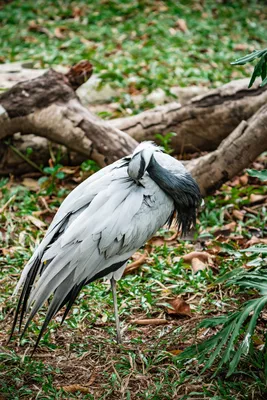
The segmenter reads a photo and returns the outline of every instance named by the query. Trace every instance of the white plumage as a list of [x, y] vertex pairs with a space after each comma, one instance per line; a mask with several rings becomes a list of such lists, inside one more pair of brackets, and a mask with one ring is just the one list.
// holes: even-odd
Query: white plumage
[[195, 219], [195, 213], [200, 201], [199, 188], [181, 163], [163, 152], [151, 142], [144, 142], [137, 147], [132, 156], [126, 157], [101, 170], [90, 177], [73, 190], [62, 203], [44, 238], [25, 267], [15, 291], [23, 286], [12, 330], [12, 334], [19, 314], [21, 324], [25, 313], [29, 312], [28, 320], [23, 331], [43, 304], [53, 293], [53, 298], [48, 309], [47, 316], [38, 339], [37, 344], [43, 331], [54, 314], [67, 303], [65, 317], [83, 285], [105, 276], [111, 279], [113, 283], [121, 277], [128, 259], [169, 220], [177, 213], [177, 221], [184, 233], [188, 230]]

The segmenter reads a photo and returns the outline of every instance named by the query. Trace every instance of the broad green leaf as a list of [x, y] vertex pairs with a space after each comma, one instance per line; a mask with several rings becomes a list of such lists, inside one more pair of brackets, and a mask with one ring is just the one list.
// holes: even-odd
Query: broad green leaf
[[[260, 171], [253, 169], [247, 169], [248, 174], [253, 177], [255, 177], [262, 181], [267, 181], [267, 170], [265, 169]], [[267, 84], [267, 79], [266, 82]]]
[[243, 65], [254, 60], [255, 59], [260, 57], [266, 53], [267, 55], [267, 49], [265, 49], [263, 50], [253, 51], [253, 52], [245, 56], [238, 59], [233, 62], [231, 62], [231, 65]]
[[[234, 329], [234, 324], [230, 324], [226, 329], [224, 329], [221, 331], [220, 340], [218, 340], [217, 345], [215, 350], [208, 360], [203, 369], [202, 372], [206, 371], [207, 369], [211, 367], [217, 357], [221, 352], [224, 346], [226, 346], [229, 337]], [[231, 338], [233, 336], [232, 334]]]
[[248, 88], [250, 88], [253, 84], [257, 77], [260, 77], [262, 75], [262, 71], [263, 67], [266, 62], [264, 57], [262, 57], [258, 63], [257, 63], [255, 67], [249, 83]]
[[267, 254], [267, 246], [255, 247], [257, 246], [253, 246], [251, 247], [250, 247], [246, 249], [240, 250], [242, 252], [249, 252], [258, 253]]
[[60, 171], [56, 173], [56, 177], [59, 179], [64, 179], [65, 177], [65, 173], [62, 171]]
[[261, 82], [260, 86], [262, 87], [266, 85], [267, 83], [267, 75], [264, 80]]
[[264, 297], [251, 301], [253, 312], [245, 337], [235, 354], [235, 355], [230, 364], [229, 369], [227, 375], [227, 377], [234, 373], [242, 355], [246, 355], [248, 353], [251, 342], [251, 338], [254, 332], [257, 320], [264, 306], [266, 305], [267, 301], [267, 296], [264, 296]]
[[53, 167], [45, 167], [43, 170], [44, 172], [51, 175], [55, 172], [55, 168]]

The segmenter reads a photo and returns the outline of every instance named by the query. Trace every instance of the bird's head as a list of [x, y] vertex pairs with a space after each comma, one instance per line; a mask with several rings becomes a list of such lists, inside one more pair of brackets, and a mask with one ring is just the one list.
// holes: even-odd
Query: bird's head
[[183, 235], [185, 235], [195, 223], [197, 210], [201, 202], [201, 196], [199, 188], [196, 182], [191, 175], [186, 169], [182, 163], [169, 155], [162, 152], [161, 148], [157, 146], [152, 142], [142, 142], [135, 150], [128, 164], [128, 174], [137, 184], [147, 171], [152, 180], [157, 183], [164, 192], [171, 197], [174, 203], [174, 212], [170, 215], [169, 222], [175, 217], [177, 224]]
[[128, 174], [133, 180], [137, 182], [142, 178], [148, 167], [150, 163], [152, 156], [155, 152], [159, 152], [162, 150], [152, 142], [148, 141], [139, 144], [136, 148], [132, 155], [131, 159], [128, 166], [128, 171], [127, 169]]
[[174, 210], [168, 222], [171, 223], [175, 216], [179, 231], [180, 229], [183, 236], [196, 224], [196, 214], [201, 202], [201, 194], [197, 183], [181, 162], [172, 157], [167, 154], [161, 153], [155, 153], [151, 158], [147, 171], [152, 179], [154, 180], [163, 191], [171, 197], [174, 203]]

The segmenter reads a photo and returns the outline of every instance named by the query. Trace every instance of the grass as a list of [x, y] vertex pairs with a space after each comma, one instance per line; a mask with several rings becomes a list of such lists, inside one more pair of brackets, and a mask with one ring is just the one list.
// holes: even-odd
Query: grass
[[[223, 370], [216, 379], [212, 378], [212, 368], [200, 376], [201, 367], [194, 362], [182, 363], [177, 357], [183, 349], [198, 340], [210, 335], [213, 330], [200, 331], [195, 338], [194, 328], [199, 321], [208, 316], [221, 315], [234, 311], [254, 293], [251, 289], [245, 294], [238, 293], [238, 288], [216, 285], [217, 279], [226, 273], [247, 264], [260, 262], [257, 254], [250, 257], [240, 250], [246, 246], [252, 235], [266, 236], [266, 207], [263, 202], [251, 205], [250, 194], [266, 195], [266, 187], [255, 178], [251, 177], [246, 185], [237, 180], [230, 182], [214, 197], [207, 197], [205, 207], [199, 217], [198, 239], [169, 241], [170, 233], [163, 229], [146, 249], [148, 254], [143, 265], [132, 274], [126, 276], [118, 283], [118, 300], [124, 334], [124, 343], [121, 347], [115, 344], [115, 327], [111, 295], [108, 283], [104, 281], [95, 282], [82, 291], [70, 315], [61, 328], [59, 324], [61, 312], [50, 324], [34, 357], [28, 357], [45, 315], [45, 310], [41, 311], [30, 327], [19, 347], [18, 335], [7, 346], [6, 341], [12, 320], [15, 299], [11, 298], [11, 294], [23, 266], [31, 254], [36, 242], [40, 241], [62, 199], [74, 185], [73, 178], [81, 179], [80, 174], [85, 173], [81, 171], [54, 182], [53, 190], [48, 186], [39, 189], [37, 184], [30, 189], [27, 180], [22, 182], [5, 179], [1, 180], [0, 208], [8, 204], [1, 214], [1, 230], [0, 281], [3, 288], [0, 293], [1, 320], [0, 353], [0, 374], [1, 394], [6, 399], [119, 399], [251, 399], [255, 391], [258, 400], [266, 398], [267, 391], [260, 367], [261, 363], [254, 354], [253, 362], [244, 359], [236, 374], [226, 379], [227, 369]], [[202, 249], [214, 256], [211, 267], [193, 274], [190, 266], [184, 262], [182, 256], [196, 249]], [[173, 316], [166, 311], [169, 300], [180, 295], [190, 306], [192, 316]], [[165, 326], [147, 326], [135, 325], [132, 320], [146, 318], [166, 318], [168, 322]], [[244, 213], [243, 221], [234, 218], [233, 210], [238, 210]], [[264, 318], [263, 314], [257, 335], [262, 340]], [[224, 231], [230, 222], [236, 222], [228, 233]], [[257, 162], [266, 165], [266, 155]], [[11, 197], [13, 202], [6, 204]]]
[[131, 1], [105, 0], [88, 2], [84, 0], [75, 1], [29, 0], [23, 2], [15, 0], [0, 9], [1, 46], [0, 53], [0, 61], [5, 62], [32, 60], [37, 66], [46, 67], [58, 64], [70, 65], [84, 59], [89, 59], [103, 82], [122, 89], [119, 100], [124, 103], [129, 102], [129, 95], [142, 92], [148, 93], [157, 88], [162, 88], [167, 91], [174, 85], [186, 86], [194, 84], [199, 85], [217, 86], [235, 79], [250, 75], [251, 67], [231, 67], [230, 62], [254, 49], [260, 49], [266, 41], [266, 7], [263, 2], [250, 1], [216, 2], [209, 0], [202, 3], [191, 1]]

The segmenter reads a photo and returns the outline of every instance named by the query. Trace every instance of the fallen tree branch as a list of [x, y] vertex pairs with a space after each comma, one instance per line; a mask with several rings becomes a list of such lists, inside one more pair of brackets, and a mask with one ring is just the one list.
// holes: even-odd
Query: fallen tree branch
[[176, 155], [185, 151], [215, 150], [221, 142], [221, 141], [231, 133], [241, 121], [249, 119], [267, 100], [267, 87], [262, 88], [255, 85], [252, 89], [248, 89], [249, 79], [243, 79], [241, 80], [233, 81], [217, 89], [209, 91], [208, 93], [194, 98], [183, 107], [178, 103], [172, 103], [164, 105], [128, 118], [120, 118], [109, 121], [112, 126], [122, 130], [127, 133], [138, 141], [150, 140], [154, 140], [157, 133], [164, 134], [175, 131], [176, 135], [172, 139], [170, 145]]
[[53, 70], [49, 70], [42, 76], [32, 80], [19, 83], [6, 92], [0, 95], [0, 122], [1, 126], [0, 139], [5, 139], [18, 132], [25, 134], [33, 134], [44, 137], [49, 140], [66, 146], [71, 150], [97, 162], [100, 166], [104, 166], [129, 153], [136, 147], [137, 143], [134, 139], [95, 116], [81, 104], [73, 89], [77, 87], [80, 81], [70, 73], [64, 75]]
[[[73, 154], [81, 156], [77, 164], [85, 158], [91, 158], [101, 166], [106, 165], [121, 157], [130, 154], [138, 143], [126, 133], [113, 126], [123, 119], [108, 123], [95, 116], [82, 106], [73, 89], [90, 75], [90, 67], [86, 66], [76, 66], [66, 75], [50, 70], [41, 77], [17, 84], [8, 91], [0, 95], [0, 120], [1, 126], [0, 139], [6, 140], [17, 132], [37, 135], [15, 135], [14, 141], [18, 143], [18, 150], [23, 152], [34, 143], [34, 150], [29, 159], [36, 163], [45, 162], [50, 153], [48, 141], [64, 145], [63, 154], [67, 163], [72, 165], [71, 158]], [[243, 121], [253, 114], [267, 99], [266, 87], [247, 90], [242, 82], [232, 83], [201, 97], [193, 100], [183, 108], [173, 104], [141, 114], [144, 125], [148, 114], [147, 126], [149, 134], [156, 133], [155, 126], [159, 127], [162, 121], [166, 121], [172, 115], [168, 131], [173, 127], [182, 128], [176, 138], [177, 149], [185, 146], [189, 139], [194, 137], [196, 147], [206, 141], [206, 148], [213, 148], [232, 127], [237, 127], [221, 144], [218, 149], [205, 156], [187, 163], [188, 168], [199, 183], [203, 195], [210, 193], [245, 167], [267, 148], [266, 134], [267, 114], [265, 105], [247, 122]], [[10, 172], [21, 173], [27, 172], [33, 164], [19, 158], [19, 153], [15, 154], [2, 140], [0, 148], [0, 173]], [[170, 110], [163, 113], [164, 107]], [[13, 158], [13, 164], [9, 161]]]
[[206, 195], [212, 193], [217, 189], [225, 182], [232, 178], [251, 163], [263, 152], [267, 150], [267, 105], [263, 105], [248, 121], [242, 121], [238, 126], [221, 144], [218, 149], [206, 155], [191, 161], [187, 164], [187, 168], [192, 174], [198, 183], [200, 187], [202, 195]]

